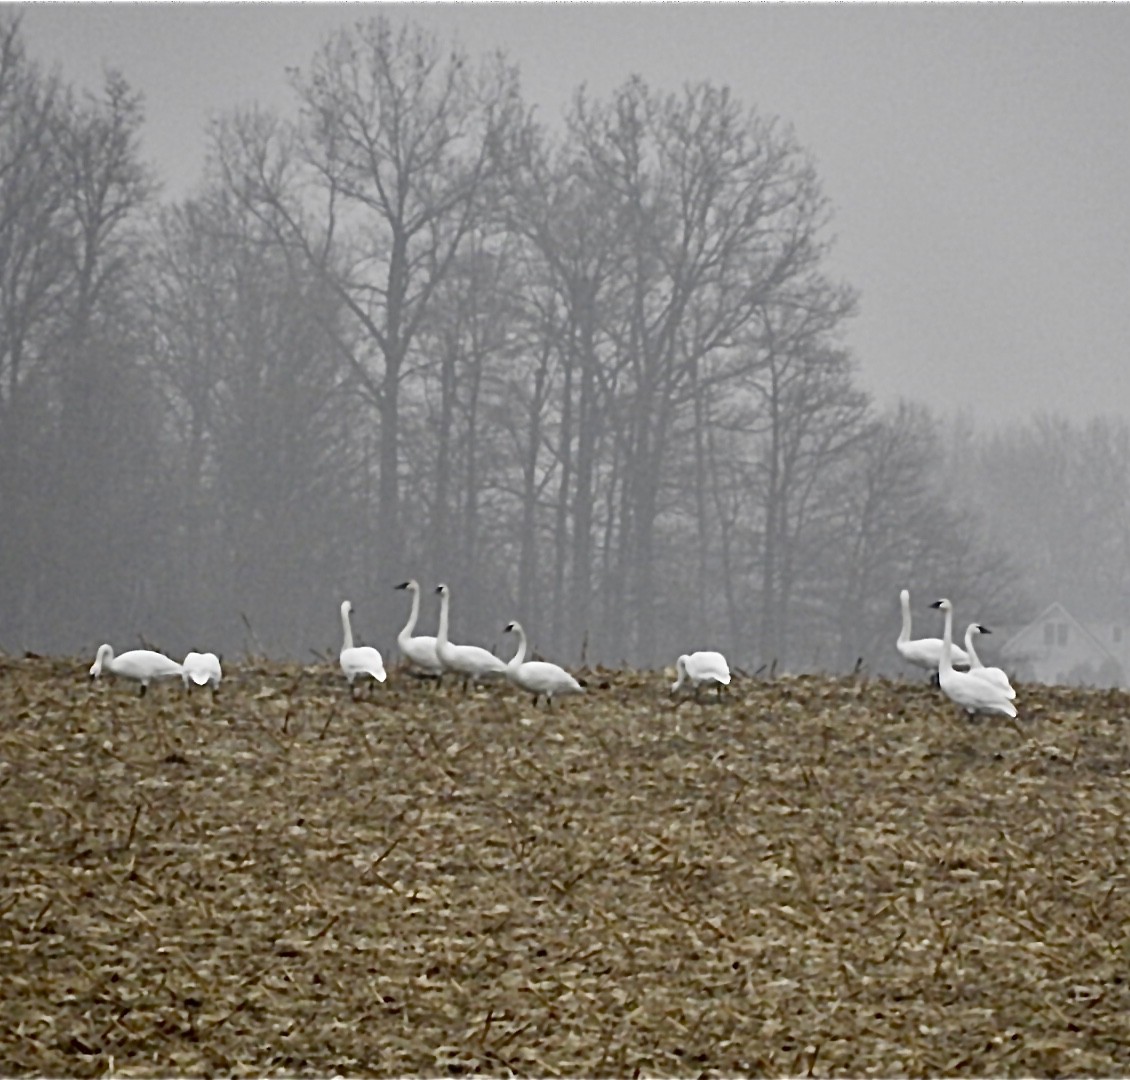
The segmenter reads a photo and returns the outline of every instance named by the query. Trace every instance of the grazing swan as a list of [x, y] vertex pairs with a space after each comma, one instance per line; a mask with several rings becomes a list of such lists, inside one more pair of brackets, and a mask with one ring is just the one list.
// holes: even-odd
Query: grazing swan
[[340, 607], [343, 630], [343, 645], [340, 655], [340, 664], [349, 684], [352, 697], [355, 678], [367, 675], [382, 683], [387, 679], [381, 655], [376, 648], [369, 646], [354, 646], [350, 621], [352, 606], [350, 600], [344, 600]]
[[395, 586], [396, 590], [408, 590], [412, 595], [411, 611], [407, 622], [397, 637], [398, 646], [403, 656], [409, 661], [411, 665], [425, 674], [438, 677], [443, 675], [443, 667], [439, 660], [436, 650], [437, 639], [432, 636], [413, 636], [419, 613], [420, 603], [420, 586], [414, 578]]
[[104, 643], [98, 648], [95, 661], [88, 672], [92, 680], [100, 676], [104, 668], [116, 676], [140, 682], [140, 697], [145, 694], [151, 680], [182, 676], [182, 665], [159, 652], [144, 649], [130, 650], [116, 657], [110, 644]]
[[437, 656], [445, 671], [450, 670], [463, 676], [465, 689], [472, 680], [507, 675], [507, 664], [486, 649], [471, 645], [459, 645], [451, 643], [448, 636], [450, 591], [446, 584], [439, 584], [435, 590], [440, 596], [440, 613], [436, 647]]
[[543, 696], [552, 707], [553, 696], [583, 693], [584, 689], [572, 675], [557, 664], [543, 661], [525, 661], [527, 638], [522, 625], [516, 621], [511, 621], [504, 627], [504, 632], [512, 632], [518, 635], [518, 648], [506, 668], [506, 675], [516, 686], [533, 694], [533, 702], [536, 707], [539, 696]]
[[723, 686], [729, 684], [731, 677], [727, 661], [721, 653], [716, 651], [697, 651], [690, 654], [683, 654], [678, 657], [676, 664], [678, 678], [671, 688], [672, 693], [678, 690], [687, 679], [692, 683], [697, 698], [702, 683], [715, 683], [720, 699]]
[[1005, 690], [1009, 699], [1015, 699], [1015, 691], [1012, 687], [1005, 671], [998, 667], [986, 667], [981, 661], [975, 649], [974, 641], [977, 635], [990, 633], [989, 628], [977, 623], [971, 623], [967, 629], [965, 637], [965, 648], [970, 660], [969, 673], [987, 679]]
[[942, 610], [945, 614], [943, 644], [939, 670], [939, 684], [943, 692], [952, 700], [972, 715], [978, 713], [998, 714], [1016, 717], [1017, 712], [1010, 699], [1014, 694], [1000, 686], [974, 673], [955, 671], [952, 665], [952, 604], [947, 598], [934, 602], [931, 606]]
[[222, 676], [222, 669], [218, 657], [212, 652], [203, 653], [192, 651], [187, 654], [182, 664], [182, 678], [186, 688], [191, 688], [192, 684], [202, 686], [210, 684], [214, 692], [218, 689]]
[[[902, 613], [902, 626], [897, 642], [897, 649], [901, 656], [909, 662], [930, 672], [936, 677], [941, 660], [942, 640], [938, 638], [929, 638], [911, 639], [911, 617], [909, 591], [904, 589], [899, 593]], [[967, 667], [970, 659], [961, 648], [954, 646], [952, 650], [952, 663], [958, 667]]]

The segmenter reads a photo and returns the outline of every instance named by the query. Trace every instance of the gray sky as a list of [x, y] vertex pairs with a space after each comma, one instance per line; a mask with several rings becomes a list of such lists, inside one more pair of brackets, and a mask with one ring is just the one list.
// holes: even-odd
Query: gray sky
[[97, 85], [103, 64], [119, 68], [147, 100], [146, 150], [174, 198], [187, 194], [200, 174], [208, 116], [253, 101], [292, 111], [283, 69], [304, 66], [326, 33], [364, 18], [378, 6], [458, 38], [473, 55], [501, 47], [520, 68], [527, 98], [547, 121], [559, 116], [579, 83], [601, 96], [635, 72], [662, 89], [705, 78], [729, 86], [742, 101], [791, 124], [817, 162], [824, 189], [835, 207], [833, 272], [861, 292], [861, 312], [848, 333], [864, 384], [881, 402], [909, 396], [941, 412], [965, 408], [986, 426], [1049, 410], [1081, 421], [1098, 413], [1130, 416], [1130, 4], [880, 5], [834, 4], [420, 4], [21, 4], [31, 54], [80, 85]]

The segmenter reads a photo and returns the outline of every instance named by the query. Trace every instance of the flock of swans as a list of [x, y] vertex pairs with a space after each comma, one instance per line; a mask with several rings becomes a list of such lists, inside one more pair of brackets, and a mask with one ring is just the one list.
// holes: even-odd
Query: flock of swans
[[930, 607], [943, 611], [945, 617], [943, 637], [912, 639], [909, 592], [904, 588], [900, 593], [902, 628], [896, 643], [899, 654], [909, 662], [932, 673], [943, 692], [970, 715], [980, 713], [1017, 716], [1014, 702], [1016, 694], [1005, 672], [1000, 667], [986, 667], [978, 657], [975, 647], [975, 637], [991, 632], [980, 623], [970, 623], [966, 631], [964, 650], [952, 643], [953, 608], [948, 598], [935, 601]]
[[[422, 595], [418, 581], [411, 579], [395, 587], [411, 594], [410, 616], [397, 637], [397, 645], [408, 666], [420, 676], [440, 678], [449, 673], [462, 678], [465, 690], [470, 683], [504, 679], [533, 696], [535, 706], [542, 697], [551, 706], [555, 697], [584, 693], [584, 687], [564, 668], [547, 660], [527, 660], [527, 634], [518, 620], [508, 622], [503, 631], [517, 636], [517, 648], [508, 663], [484, 647], [451, 642], [449, 635], [451, 590], [445, 583], [435, 587], [440, 603], [437, 636], [416, 635]], [[990, 630], [978, 623], [968, 624], [963, 650], [952, 641], [953, 608], [948, 599], [939, 600], [930, 606], [945, 613], [943, 638], [912, 638], [909, 591], [900, 591], [902, 626], [897, 642], [898, 653], [909, 662], [932, 673], [943, 692], [969, 714], [986, 713], [1016, 717], [1015, 693], [1004, 670], [985, 666], [978, 657], [973, 641]], [[215, 692], [222, 679], [221, 663], [214, 653], [189, 652], [181, 664], [157, 651], [136, 648], [116, 657], [110, 644], [101, 644], [89, 673], [93, 680], [105, 671], [139, 683], [142, 696], [153, 680], [181, 677], [185, 687], [210, 685]], [[340, 604], [343, 642], [338, 661], [353, 696], [357, 679], [384, 683], [387, 677], [382, 655], [375, 647], [354, 645], [351, 623], [352, 603], [347, 599]], [[732, 679], [726, 658], [718, 651], [699, 651], [679, 656], [676, 662], [677, 679], [670, 688], [673, 694], [689, 681], [697, 696], [703, 686], [715, 686], [719, 696]]]
[[[528, 643], [524, 627], [516, 620], [508, 622], [503, 631], [517, 636], [517, 648], [508, 663], [481, 646], [452, 643], [449, 634], [451, 588], [441, 583], [436, 589], [440, 602], [438, 631], [436, 637], [414, 633], [420, 612], [421, 593], [418, 581], [411, 579], [394, 587], [409, 592], [412, 598], [409, 618], [397, 637], [398, 648], [410, 668], [419, 675], [437, 678], [449, 673], [462, 678], [465, 689], [470, 683], [504, 679], [532, 695], [535, 706], [541, 698], [551, 706], [555, 697], [584, 693], [584, 687], [566, 670], [553, 662], [526, 659]], [[139, 683], [142, 696], [152, 681], [182, 677], [185, 687], [211, 685], [215, 692], [223, 676], [216, 654], [190, 652], [181, 664], [155, 650], [137, 649], [115, 656], [110, 644], [102, 644], [88, 673], [93, 681], [104, 672]], [[375, 647], [354, 645], [351, 622], [352, 604], [348, 599], [340, 604], [343, 642], [338, 661], [353, 696], [358, 679], [384, 683], [388, 677], [381, 654]], [[671, 689], [673, 693], [688, 679], [697, 692], [703, 684], [715, 684], [719, 690], [731, 680], [726, 660], [719, 652], [697, 652], [678, 657], [678, 679]]]

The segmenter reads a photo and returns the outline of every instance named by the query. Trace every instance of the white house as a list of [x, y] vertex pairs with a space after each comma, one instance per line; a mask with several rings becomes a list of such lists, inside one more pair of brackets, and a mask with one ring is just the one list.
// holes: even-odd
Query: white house
[[1130, 675], [1130, 619], [1081, 622], [1059, 602], [1053, 602], [1035, 619], [1012, 635], [1001, 648], [1002, 665], [1014, 673], [1019, 680], [1050, 684], [1105, 686], [1126, 686]]

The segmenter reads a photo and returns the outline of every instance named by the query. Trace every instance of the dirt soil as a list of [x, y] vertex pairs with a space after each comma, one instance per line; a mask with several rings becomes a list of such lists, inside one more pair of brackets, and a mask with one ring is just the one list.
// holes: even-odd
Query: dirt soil
[[0, 1073], [7, 1075], [695, 1075], [1130, 1076], [1130, 891], [1127, 874], [1130, 755], [1126, 693], [1020, 687], [1020, 721], [967, 719], [925, 683], [816, 678], [737, 679], [724, 703], [669, 700], [664, 673], [585, 672], [589, 693], [545, 710], [504, 686], [464, 695], [395, 673], [366, 700], [353, 701], [332, 667], [231, 666], [218, 698], [166, 684], [141, 699], [129, 684], [85, 680], [90, 660], [0, 659]]

